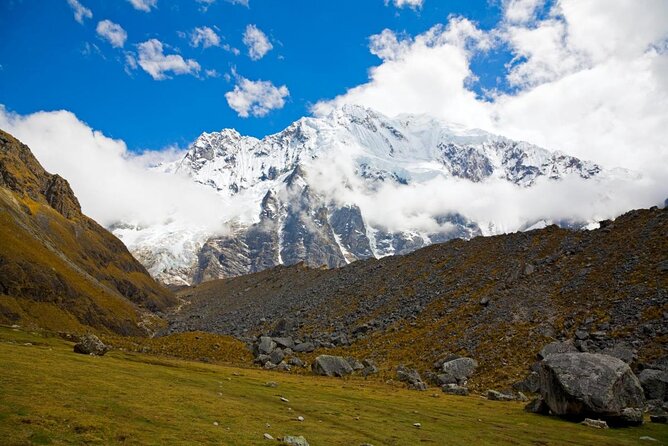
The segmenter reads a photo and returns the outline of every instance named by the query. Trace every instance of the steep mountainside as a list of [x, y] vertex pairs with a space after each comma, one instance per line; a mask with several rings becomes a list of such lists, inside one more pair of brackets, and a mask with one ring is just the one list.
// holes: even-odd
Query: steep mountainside
[[189, 302], [171, 317], [170, 331], [203, 330], [251, 339], [256, 334], [274, 332], [312, 342], [337, 354], [375, 359], [388, 371], [401, 362], [425, 371], [432, 370], [432, 363], [447, 353], [466, 354], [478, 360], [480, 367], [473, 384], [482, 390], [487, 385], [511, 384], [523, 377], [541, 347], [552, 339], [576, 338], [582, 349], [593, 351], [615, 347], [632, 349], [640, 360], [651, 360], [668, 352], [668, 209], [631, 211], [612, 222], [602, 222], [600, 230], [576, 231], [551, 226], [538, 230], [488, 237], [477, 237], [469, 241], [454, 240], [424, 248], [407, 255], [360, 261], [338, 269], [312, 269], [302, 265], [281, 267], [246, 276], [209, 282], [181, 290], [181, 296]]
[[159, 320], [150, 312], [163, 310], [176, 302], [173, 294], [155, 282], [140, 263], [134, 259], [122, 242], [81, 212], [79, 203], [66, 180], [45, 171], [27, 147], [8, 134], [0, 130], [0, 323], [34, 324], [56, 330], [83, 330], [87, 326], [123, 334], [142, 334]]
[[[260, 139], [245, 137], [231, 129], [201, 135], [181, 161], [157, 167], [167, 173], [186, 176], [199, 183], [214, 189], [235, 213], [228, 220], [229, 231], [223, 236], [212, 234], [189, 235], [189, 227], [179, 232], [159, 226], [143, 227], [122, 222], [112, 228], [156, 278], [167, 283], [180, 285], [255, 272], [281, 264], [290, 265], [303, 261], [310, 266], [339, 267], [356, 260], [406, 253], [425, 246], [458, 237], [467, 239], [480, 234], [493, 234], [544, 224], [543, 218], [522, 222], [519, 228], [506, 228], [491, 220], [474, 220], [445, 199], [433, 196], [430, 204], [410, 214], [405, 222], [391, 222], [399, 217], [389, 201], [385, 210], [381, 201], [397, 200], [403, 190], [447, 179], [469, 183], [497, 183], [527, 189], [538, 183], [569, 178], [591, 179], [611, 174], [592, 163], [475, 129], [468, 129], [423, 116], [406, 115], [391, 119], [371, 110], [356, 106], [347, 106], [323, 118], [303, 118], [279, 133]], [[396, 193], [376, 194], [394, 187]]]

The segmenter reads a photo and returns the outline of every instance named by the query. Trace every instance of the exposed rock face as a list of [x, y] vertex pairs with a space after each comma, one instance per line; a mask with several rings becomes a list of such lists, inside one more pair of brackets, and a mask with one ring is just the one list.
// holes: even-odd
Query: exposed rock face
[[77, 353], [84, 354], [99, 356], [103, 356], [109, 351], [110, 347], [104, 344], [97, 336], [90, 334], [86, 334], [80, 338], [79, 342], [75, 345], [73, 350]]
[[645, 401], [640, 383], [627, 364], [620, 360], [606, 355], [585, 353], [558, 353], [549, 355], [541, 362], [540, 375], [540, 391], [543, 399], [553, 413], [557, 415], [577, 417], [591, 416], [595, 418], [600, 417], [616, 422], [632, 424], [642, 423], [642, 411]]
[[644, 390], [646, 398], [650, 400], [668, 401], [668, 373], [667, 371], [652, 369], [644, 369], [638, 376], [640, 382]]
[[574, 352], [578, 352], [578, 350], [570, 339], [565, 341], [556, 341], [548, 344], [542, 348], [538, 356], [542, 359], [547, 357], [552, 354]]
[[342, 377], [352, 373], [353, 369], [345, 358], [339, 356], [321, 355], [317, 357], [312, 365], [312, 370], [315, 374], [320, 375], [334, 377]]

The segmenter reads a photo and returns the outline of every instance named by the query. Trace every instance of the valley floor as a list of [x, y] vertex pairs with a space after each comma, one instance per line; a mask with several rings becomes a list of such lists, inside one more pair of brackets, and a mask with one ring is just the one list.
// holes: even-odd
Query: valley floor
[[[597, 430], [557, 419], [524, 413], [522, 403], [488, 401], [477, 396], [461, 397], [444, 395], [437, 389], [421, 392], [411, 391], [389, 384], [354, 378], [346, 380], [284, 374], [256, 369], [209, 364], [113, 351], [101, 358], [72, 353], [72, 343], [38, 333], [0, 327], [0, 443], [4, 445], [55, 444], [258, 445], [277, 444], [262, 437], [265, 432], [277, 437], [302, 434], [312, 446], [357, 445], [365, 443], [379, 445], [607, 445], [668, 444], [668, 426], [647, 423], [637, 428]], [[270, 380], [279, 384], [275, 388], [264, 385]], [[653, 437], [657, 442], [640, 440], [645, 436]]]

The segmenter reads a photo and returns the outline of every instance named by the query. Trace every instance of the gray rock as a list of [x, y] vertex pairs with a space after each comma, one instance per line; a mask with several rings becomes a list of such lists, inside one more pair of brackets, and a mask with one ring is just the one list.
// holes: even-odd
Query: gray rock
[[316, 349], [315, 348], [314, 344], [310, 342], [303, 342], [305, 343], [300, 343], [294, 346], [293, 350], [296, 352], [301, 353], [307, 352], [312, 352]]
[[257, 347], [259, 354], [265, 354], [267, 355], [271, 353], [277, 345], [272, 339], [271, 337], [265, 336], [261, 336]]
[[312, 370], [315, 374], [333, 377], [342, 377], [351, 374], [353, 370], [349, 363], [341, 356], [321, 355], [317, 357], [312, 365]]
[[281, 371], [290, 371], [290, 365], [283, 361], [282, 361], [276, 366], [276, 370]]
[[364, 369], [364, 365], [357, 359], [353, 357], [345, 357], [346, 361], [350, 364], [351, 368], [355, 371], [363, 370]]
[[255, 358], [254, 362], [258, 364], [263, 365], [271, 360], [270, 356], [265, 354], [260, 354]]
[[73, 350], [75, 353], [99, 356], [105, 355], [110, 349], [110, 347], [104, 344], [97, 336], [91, 334], [87, 334], [82, 336], [79, 340], [79, 342], [75, 344]]
[[601, 420], [597, 420], [589, 418], [584, 418], [586, 419], [580, 423], [583, 425], [589, 427], [601, 429], [606, 429], [610, 427], [608, 425], [605, 421]]
[[653, 423], [659, 423], [664, 424], [668, 423], [668, 415], [663, 414], [661, 415], [650, 415], [650, 421]]
[[439, 381], [443, 384], [453, 384], [464, 385], [474, 372], [478, 365], [476, 361], [471, 358], [464, 357], [445, 362], [443, 363], [442, 368], [443, 373], [438, 375]]
[[409, 389], [418, 390], [427, 390], [427, 385], [422, 380], [417, 370], [408, 368], [403, 365], [399, 365], [397, 368], [397, 378], [399, 381], [407, 383]]
[[272, 363], [277, 364], [281, 363], [284, 359], [285, 358], [285, 354], [283, 353], [282, 349], [278, 348], [275, 348], [270, 354], [269, 356]]
[[644, 369], [638, 376], [640, 382], [644, 390], [646, 398], [650, 400], [658, 400], [663, 401], [668, 400], [668, 372], [654, 369]]
[[623, 345], [614, 345], [616, 346], [605, 348], [599, 352], [609, 356], [615, 357], [623, 361], [628, 364], [631, 364], [636, 358], [636, 354], [633, 349]]
[[513, 401], [517, 398], [513, 395], [507, 394], [494, 390], [489, 389], [485, 394], [485, 395], [488, 400], [499, 401]]
[[290, 337], [274, 337], [273, 340], [279, 347], [284, 348], [288, 348], [292, 349], [295, 345], [294, 340]]
[[293, 357], [289, 359], [288, 363], [293, 366], [300, 367], [305, 367], [305, 363], [299, 358], [297, 357]]
[[[606, 355], [586, 353], [557, 353], [548, 355], [541, 364], [540, 375], [540, 393], [552, 412], [557, 415], [576, 417], [592, 416], [623, 424], [636, 424], [642, 421], [642, 411], [645, 401], [640, 383], [627, 364], [620, 360]], [[640, 411], [640, 419], [638, 420], [635, 412], [625, 411], [626, 408]]]
[[361, 371], [360, 374], [365, 377], [369, 375], [378, 373], [378, 368], [376, 364], [373, 360], [367, 359], [363, 359], [362, 363], [364, 367]]
[[570, 339], [566, 341], [556, 341], [548, 344], [544, 346], [541, 350], [538, 355], [539, 359], [543, 359], [552, 354], [566, 353], [573, 352], [578, 352], [578, 350]]
[[289, 446], [310, 446], [306, 439], [302, 436], [292, 436], [286, 435], [288, 436], [283, 436], [281, 440], [282, 444]]
[[468, 388], [454, 384], [444, 384], [441, 388], [444, 393], [453, 395], [466, 396], [469, 394]]

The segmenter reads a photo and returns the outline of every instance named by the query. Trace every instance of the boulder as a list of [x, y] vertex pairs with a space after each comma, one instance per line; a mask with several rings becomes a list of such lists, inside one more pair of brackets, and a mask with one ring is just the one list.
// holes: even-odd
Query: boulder
[[296, 357], [291, 357], [288, 362], [290, 365], [300, 367], [305, 367], [305, 364], [300, 358]]
[[485, 394], [485, 395], [488, 400], [499, 401], [513, 401], [517, 398], [513, 395], [507, 394], [494, 390], [489, 389]]
[[291, 436], [287, 435], [282, 437], [281, 442], [283, 445], [292, 446], [309, 446], [309, 444], [306, 439], [302, 436]]
[[453, 384], [464, 385], [474, 372], [478, 365], [476, 361], [472, 358], [462, 357], [464, 358], [459, 358], [449, 361], [443, 363], [442, 368], [443, 373], [438, 375], [439, 382], [442, 384]]
[[291, 337], [274, 337], [273, 340], [278, 346], [284, 349], [290, 348], [291, 349], [296, 345]]
[[271, 360], [270, 356], [265, 354], [260, 354], [255, 358], [254, 362], [260, 365], [263, 365]]
[[269, 354], [270, 360], [272, 363], [277, 364], [281, 363], [284, 359], [285, 358], [285, 354], [283, 353], [282, 349], [278, 348], [276, 348]]
[[630, 364], [636, 359], [636, 355], [635, 351], [627, 346], [618, 344], [611, 347], [605, 348], [599, 352], [605, 355], [612, 356], [621, 360], [628, 364]]
[[400, 364], [397, 368], [397, 378], [399, 381], [407, 383], [409, 389], [418, 390], [426, 390], [427, 386], [422, 380], [417, 370], [408, 368]]
[[582, 353], [550, 353], [541, 364], [540, 373], [540, 392], [543, 399], [553, 413], [562, 416], [580, 418], [588, 417], [599, 418], [621, 424], [640, 424], [642, 420], [642, 409], [645, 403], [642, 386], [627, 364], [616, 358], [600, 354]]
[[454, 384], [446, 384], [442, 386], [442, 391], [447, 394], [463, 396], [467, 396], [469, 393], [468, 388]]
[[277, 344], [273, 341], [271, 337], [265, 336], [261, 336], [257, 348], [259, 354], [264, 354], [268, 355], [276, 348]]
[[319, 355], [312, 364], [312, 370], [315, 374], [320, 375], [334, 377], [342, 377], [350, 374], [354, 371], [345, 358], [339, 356], [323, 355]]
[[104, 344], [97, 336], [90, 334], [86, 334], [80, 338], [78, 343], [74, 345], [73, 351], [76, 353], [89, 355], [102, 356], [107, 353], [110, 349], [110, 347]]
[[376, 374], [378, 372], [378, 368], [376, 364], [373, 360], [367, 359], [363, 359], [362, 363], [364, 367], [360, 372], [361, 375], [366, 377], [367, 376], [372, 374]]
[[351, 367], [354, 371], [362, 370], [364, 369], [364, 365], [357, 359], [353, 357], [347, 357], [344, 359], [346, 359]]
[[644, 369], [638, 376], [641, 386], [643, 387], [646, 398], [650, 400], [658, 400], [663, 401], [668, 400], [668, 372], [655, 369]]
[[598, 420], [587, 418], [580, 423], [583, 425], [589, 427], [601, 429], [606, 429], [609, 427], [607, 423], [606, 422], [602, 420]]
[[294, 352], [302, 353], [307, 352], [312, 352], [316, 349], [315, 348], [314, 344], [310, 342], [303, 342], [305, 343], [300, 343], [294, 346], [293, 348]]
[[543, 359], [552, 354], [578, 352], [578, 350], [571, 339], [566, 341], [556, 341], [548, 344], [544, 346], [538, 354], [539, 359]]

